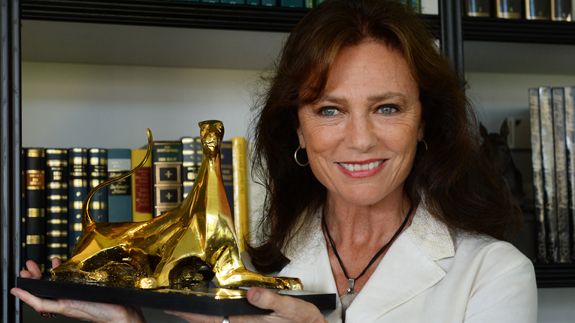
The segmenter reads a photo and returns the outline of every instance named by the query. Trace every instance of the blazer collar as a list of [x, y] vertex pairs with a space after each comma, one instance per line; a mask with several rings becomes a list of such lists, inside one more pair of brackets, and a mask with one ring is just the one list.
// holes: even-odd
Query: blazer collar
[[377, 268], [347, 311], [347, 316], [354, 321], [363, 322], [374, 321], [394, 308], [410, 300], [436, 284], [447, 274], [435, 261], [454, 256], [455, 251], [452, 238], [447, 226], [434, 218], [423, 207], [419, 207], [409, 228], [400, 235], [379, 264]]
[[[383, 258], [370, 278], [347, 311], [347, 316], [350, 320], [361, 322], [374, 321], [392, 309], [408, 301], [436, 284], [447, 274], [436, 262], [441, 259], [453, 257], [455, 253], [453, 240], [447, 226], [433, 217], [425, 208], [420, 205], [417, 210], [411, 224], [397, 239]], [[306, 225], [300, 227], [296, 235], [294, 248], [285, 249], [287, 257], [295, 260], [286, 269], [302, 278], [306, 287], [306, 280], [312, 286], [326, 292], [336, 292], [333, 276], [325, 273], [331, 272], [326, 246], [321, 230], [321, 212], [309, 217]], [[339, 303], [337, 313], [341, 310]]]

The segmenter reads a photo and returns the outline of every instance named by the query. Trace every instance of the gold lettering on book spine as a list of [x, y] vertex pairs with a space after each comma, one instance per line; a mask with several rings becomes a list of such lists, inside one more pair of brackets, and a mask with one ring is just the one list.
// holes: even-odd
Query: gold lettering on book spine
[[232, 288], [247, 286], [260, 286], [279, 289], [303, 289], [298, 278], [264, 276], [246, 269], [241, 259], [231, 213], [222, 181], [221, 170], [220, 147], [224, 132], [223, 124], [218, 120], [199, 122], [203, 151], [203, 160], [193, 189], [181, 204], [155, 218], [143, 222], [109, 223], [95, 222], [90, 213], [89, 206], [94, 194], [101, 188], [130, 176], [145, 163], [150, 156], [153, 141], [151, 131], [147, 129], [148, 147], [144, 159], [131, 171], [102, 183], [89, 192], [83, 204], [82, 224], [83, 232], [70, 259], [52, 271], [52, 280], [120, 287], [132, 287], [149, 289], [164, 288], [187, 290], [205, 287], [205, 282], [213, 280], [219, 287]]

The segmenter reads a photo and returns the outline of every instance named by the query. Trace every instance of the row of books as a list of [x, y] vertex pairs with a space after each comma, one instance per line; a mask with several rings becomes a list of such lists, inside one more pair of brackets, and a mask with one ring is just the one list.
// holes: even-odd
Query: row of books
[[[244, 5], [254, 6], [275, 7], [298, 8], [311, 8], [315, 7], [321, 3], [326, 0], [178, 0], [181, 2], [192, 2], [214, 4]], [[417, 12], [421, 12], [421, 0], [399, 0], [403, 3], [411, 8]]]
[[537, 261], [545, 263], [570, 263], [575, 262], [575, 115], [575, 86], [565, 87], [541, 87], [529, 89], [529, 98], [533, 173], [534, 205], [537, 224]]
[[572, 0], [465, 0], [465, 12], [467, 16], [478, 17], [494, 17], [506, 19], [550, 20], [557, 21], [573, 21], [574, 12], [572, 6]]
[[[24, 148], [22, 152], [23, 189], [22, 204], [22, 236], [26, 259], [36, 260], [44, 269], [54, 256], [66, 260], [82, 232], [81, 222], [83, 203], [89, 191], [106, 180], [128, 172], [142, 161], [146, 153], [146, 148], [43, 148]], [[151, 158], [130, 177], [113, 183], [99, 190], [92, 199], [89, 209], [96, 222], [120, 222], [145, 221], [179, 205], [192, 189], [202, 161], [202, 147], [199, 137], [183, 137], [179, 140], [153, 141]], [[247, 218], [247, 143], [244, 137], [235, 137], [221, 144], [221, 171], [227, 198], [235, 215]]]

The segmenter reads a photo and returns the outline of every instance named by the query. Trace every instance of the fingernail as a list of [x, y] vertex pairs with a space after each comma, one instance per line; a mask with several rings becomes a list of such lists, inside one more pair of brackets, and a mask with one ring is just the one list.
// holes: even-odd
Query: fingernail
[[259, 299], [261, 295], [261, 292], [258, 290], [256, 290], [252, 295], [252, 301], [256, 301], [256, 303]]

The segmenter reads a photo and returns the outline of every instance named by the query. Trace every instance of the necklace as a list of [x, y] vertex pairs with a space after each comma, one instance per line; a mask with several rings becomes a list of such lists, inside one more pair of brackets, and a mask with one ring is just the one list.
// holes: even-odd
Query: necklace
[[332, 249], [345, 276], [348, 281], [348, 287], [346, 291], [347, 294], [355, 294], [355, 282], [364, 275], [367, 271], [373, 264], [391, 245], [396, 239], [406, 226], [409, 216], [413, 210], [413, 206], [411, 206], [404, 219], [401, 225], [395, 232], [391, 239], [380, 248], [371, 259], [369, 262], [359, 275], [354, 278], [350, 278], [341, 258], [338, 253], [337, 249], [333, 240], [330, 234], [325, 220], [325, 216], [322, 217], [322, 225]]

